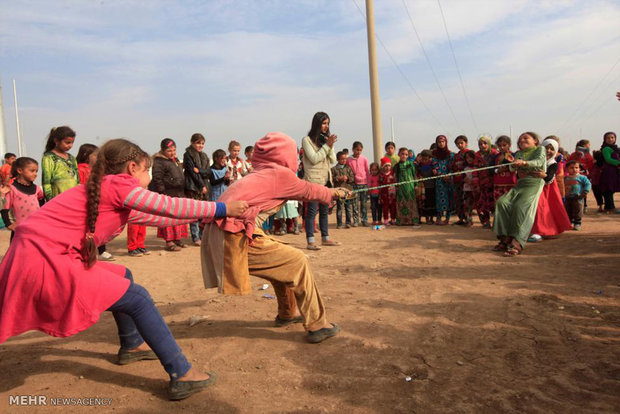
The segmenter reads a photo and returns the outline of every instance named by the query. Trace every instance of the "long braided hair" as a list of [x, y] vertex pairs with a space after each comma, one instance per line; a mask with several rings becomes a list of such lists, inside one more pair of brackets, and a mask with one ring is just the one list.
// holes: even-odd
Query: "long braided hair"
[[94, 238], [96, 223], [99, 212], [99, 205], [101, 193], [101, 184], [102, 180], [105, 175], [118, 174], [123, 173], [126, 169], [128, 163], [132, 161], [138, 163], [145, 161], [149, 167], [151, 160], [150, 156], [137, 145], [125, 139], [114, 139], [105, 143], [99, 150], [96, 161], [86, 184], [87, 200], [87, 205], [86, 232], [82, 252], [82, 256], [85, 262], [87, 268], [92, 267], [97, 258], [97, 247]]

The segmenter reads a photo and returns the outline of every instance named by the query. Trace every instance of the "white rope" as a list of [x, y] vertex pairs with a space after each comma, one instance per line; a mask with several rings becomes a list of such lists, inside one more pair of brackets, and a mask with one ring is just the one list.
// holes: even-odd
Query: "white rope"
[[364, 188], [359, 189], [351, 191], [350, 194], [355, 194], [361, 192], [389, 187], [393, 187], [405, 184], [422, 182], [431, 180], [436, 179], [449, 177], [462, 174], [492, 169], [503, 167], [515, 164], [515, 162], [510, 163], [506, 163], [496, 166], [491, 166], [478, 168], [465, 171], [455, 172], [436, 176], [417, 179], [400, 182], [391, 184], [387, 184], [374, 187]]

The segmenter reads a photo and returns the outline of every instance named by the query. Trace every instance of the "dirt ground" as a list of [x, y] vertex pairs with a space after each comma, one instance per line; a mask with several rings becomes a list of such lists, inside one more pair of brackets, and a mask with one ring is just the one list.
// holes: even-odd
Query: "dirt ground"
[[[383, 231], [359, 228], [329, 231], [344, 245], [315, 252], [306, 251], [327, 306], [329, 319], [341, 325], [342, 334], [317, 345], [306, 343], [302, 325], [275, 329], [276, 302], [262, 296], [273, 289], [259, 290], [264, 282], [253, 277], [253, 295], [227, 298], [201, 286], [199, 247], [189, 247], [177, 253], [163, 251], [163, 244], [150, 229], [146, 245], [154, 254], [140, 258], [127, 257], [124, 235], [111, 243], [108, 250], [133, 271], [136, 281], [148, 289], [186, 354], [196, 367], [218, 373], [217, 385], [182, 402], [169, 402], [166, 398], [167, 376], [157, 361], [145, 361], [122, 367], [113, 363], [119, 345], [112, 315], [105, 313], [97, 325], [71, 338], [56, 339], [34, 331], [0, 344], [0, 412], [47, 412], [56, 408], [70, 413], [96, 409], [82, 406], [50, 407], [50, 398], [112, 397], [110, 405], [96, 407], [97, 412], [149, 413], [178, 411], [228, 413], [414, 412], [419, 413], [517, 412], [540, 413], [599, 413], [620, 411], [620, 215], [597, 215], [593, 213], [586, 215], [582, 231], [565, 233], [560, 238], [528, 245], [523, 255], [507, 259], [491, 251], [495, 241], [492, 233], [476, 224], [475, 228], [424, 226], [420, 229], [390, 227]], [[10, 404], [11, 395], [45, 396], [49, 405], [22, 407]], [[282, 239], [300, 248], [305, 246], [304, 236], [286, 235]], [[0, 251], [7, 249], [9, 232], [1, 231]], [[204, 321], [190, 327], [188, 322], [192, 315]]]

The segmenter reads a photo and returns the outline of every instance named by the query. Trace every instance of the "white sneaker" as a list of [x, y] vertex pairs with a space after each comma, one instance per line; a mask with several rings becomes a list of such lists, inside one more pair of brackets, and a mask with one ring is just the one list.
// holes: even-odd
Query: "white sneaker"
[[542, 240], [542, 236], [541, 236], [537, 234], [533, 234], [526, 240], [531, 243], [539, 242]]
[[98, 256], [98, 259], [104, 261], [114, 261], [115, 259], [115, 257], [106, 251], [107, 252], [104, 252]]

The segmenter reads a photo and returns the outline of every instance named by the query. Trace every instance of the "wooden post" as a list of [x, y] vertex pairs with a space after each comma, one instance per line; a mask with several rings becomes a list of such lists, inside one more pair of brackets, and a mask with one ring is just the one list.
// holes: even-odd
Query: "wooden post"
[[382, 130], [379, 92], [378, 73], [376, 55], [376, 48], [374, 24], [374, 13], [373, 0], [366, 0], [367, 33], [369, 68], [369, 72], [371, 95], [372, 128], [373, 132], [373, 147], [374, 161], [379, 162], [383, 154]]

